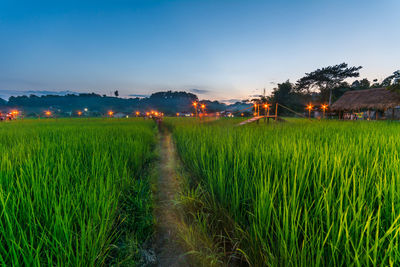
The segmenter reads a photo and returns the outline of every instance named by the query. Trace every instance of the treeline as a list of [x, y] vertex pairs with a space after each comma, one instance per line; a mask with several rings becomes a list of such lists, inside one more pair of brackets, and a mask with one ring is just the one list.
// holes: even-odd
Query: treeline
[[[157, 110], [169, 115], [173, 115], [177, 113], [193, 113], [192, 103], [199, 100], [195, 93], [166, 91], [154, 93], [150, 97], [140, 98], [119, 98], [117, 90], [114, 97], [92, 93], [70, 94], [63, 96], [55, 95], [35, 96], [37, 95], [10, 97], [8, 102], [0, 98], [0, 111], [6, 109], [20, 109], [28, 116], [36, 116], [48, 109], [61, 116], [71, 116], [78, 111], [88, 110], [90, 116], [101, 116], [111, 110], [115, 112], [132, 113], [137, 110], [142, 111]], [[306, 105], [311, 102], [315, 105], [324, 104], [331, 104], [348, 91], [384, 87], [389, 90], [400, 91], [400, 69], [380, 82], [376, 79], [371, 81], [365, 78], [358, 80], [360, 67], [350, 67], [345, 62], [337, 65], [325, 67], [306, 74], [295, 83], [288, 81], [278, 84], [268, 97], [261, 96], [251, 101], [261, 103], [278, 103], [298, 112], [303, 112]], [[201, 102], [207, 105], [207, 112], [218, 112], [223, 111], [240, 112], [250, 116], [253, 110], [245, 110], [249, 105], [249, 99], [229, 105], [216, 101], [202, 100]], [[280, 111], [281, 114], [294, 115], [286, 109]], [[348, 77], [355, 79], [352, 83], [347, 82]]]
[[[351, 78], [359, 78], [359, 70], [363, 67], [348, 67], [348, 64], [344, 63], [337, 65], [325, 67], [306, 74], [295, 83], [292, 83], [288, 80], [285, 82], [277, 84], [270, 96], [263, 99], [263, 97], [254, 101], [261, 102], [279, 103], [299, 112], [303, 112], [306, 105], [311, 102], [315, 105], [322, 104], [332, 104], [347, 91], [358, 90], [363, 90], [373, 88], [386, 88], [389, 90], [400, 91], [400, 70], [396, 71], [391, 75], [387, 77], [380, 82], [376, 79], [370, 82], [367, 78], [357, 79], [350, 83], [344, 80]], [[282, 110], [281, 112], [288, 113], [288, 111]]]
[[[86, 110], [90, 116], [102, 116], [111, 110], [115, 112], [129, 113], [133, 113], [138, 110], [142, 112], [153, 110], [157, 110], [170, 115], [178, 113], [189, 113], [193, 112], [193, 108], [192, 103], [199, 100], [195, 93], [166, 91], [164, 92], [158, 92], [153, 94], [149, 97], [141, 98], [123, 98], [106, 96], [93, 93], [69, 94], [64, 96], [52, 95], [37, 96], [35, 95], [10, 97], [8, 101], [0, 99], [0, 109], [18, 109], [23, 111], [26, 116], [39, 116], [45, 111], [49, 110], [60, 116], [69, 116], [76, 115], [78, 111], [82, 111]], [[214, 112], [226, 110], [228, 108], [232, 108], [242, 103], [240, 102], [235, 105], [229, 105], [216, 101], [203, 100], [202, 103], [206, 104], [208, 112]]]

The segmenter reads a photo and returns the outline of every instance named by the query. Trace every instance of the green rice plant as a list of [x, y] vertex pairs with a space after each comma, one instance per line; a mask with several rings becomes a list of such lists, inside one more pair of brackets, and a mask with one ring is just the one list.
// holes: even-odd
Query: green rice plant
[[[111, 253], [124, 229], [123, 225], [128, 219], [131, 229], [126, 230], [132, 233], [136, 243], [144, 242], [151, 234], [152, 227], [151, 206], [151, 196], [145, 171], [154, 156], [155, 135], [156, 129], [154, 123], [137, 120], [65, 119], [47, 119], [43, 120], [31, 120], [0, 123], [0, 264], [6, 266], [38, 266], [42, 265], [55, 266], [88, 266], [101, 265], [119, 260], [110, 258]], [[130, 214], [122, 211], [129, 208]]]
[[237, 250], [249, 264], [256, 266], [268, 265], [277, 266], [366, 266], [386, 265], [395, 266], [400, 264], [399, 240], [400, 224], [400, 142], [399, 136], [400, 124], [393, 122], [353, 122], [292, 120], [288, 123], [255, 124], [238, 127], [227, 119], [200, 124], [194, 120], [171, 119], [167, 122], [172, 130], [179, 154], [186, 167], [191, 173], [196, 184], [206, 191], [210, 208], [215, 207], [215, 213], [219, 213], [219, 207], [223, 207], [239, 227], [237, 234], [243, 233], [244, 238], [236, 237], [240, 241]]

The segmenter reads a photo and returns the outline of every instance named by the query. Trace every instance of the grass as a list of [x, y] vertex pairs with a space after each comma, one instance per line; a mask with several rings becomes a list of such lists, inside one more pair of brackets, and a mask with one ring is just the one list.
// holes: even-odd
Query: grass
[[[267, 265], [278, 266], [374, 266], [379, 265], [396, 266], [400, 264], [399, 240], [400, 224], [400, 140], [398, 136], [400, 124], [387, 122], [311, 122], [304, 120], [291, 120], [290, 123], [233, 127], [237, 121], [223, 120], [200, 124], [193, 120], [171, 119], [166, 121], [173, 132], [179, 155], [191, 175], [192, 192], [199, 188], [203, 194], [193, 193], [194, 198], [203, 199], [197, 210], [209, 212], [197, 219], [199, 225], [204, 225], [204, 217], [216, 236], [221, 235], [232, 241], [231, 252], [241, 257], [242, 261], [255, 266]], [[222, 216], [221, 208], [234, 223], [234, 230], [218, 221]]]
[[[137, 120], [66, 119], [50, 120], [31, 120], [0, 123], [0, 264], [6, 266], [38, 266], [42, 265], [57, 266], [92, 266], [122, 262], [133, 264], [139, 259], [138, 252], [140, 245], [151, 236], [153, 220], [151, 213], [152, 201], [146, 170], [154, 155], [156, 129], [154, 123]], [[128, 238], [132, 243], [127, 245]]]

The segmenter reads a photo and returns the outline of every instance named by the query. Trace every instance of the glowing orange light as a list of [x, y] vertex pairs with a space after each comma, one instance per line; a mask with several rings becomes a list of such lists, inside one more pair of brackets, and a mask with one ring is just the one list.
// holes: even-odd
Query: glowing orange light
[[109, 111], [108, 114], [109, 116], [113, 116], [114, 112], [113, 111]]
[[241, 113], [242, 118], [244, 115], [244, 113]]
[[158, 116], [158, 112], [155, 112], [155, 115]]
[[205, 104], [202, 104], [201, 107], [203, 109], [205, 109]]
[[255, 116], [257, 116], [257, 113], [255, 112], [252, 114]]
[[176, 115], [178, 118], [180, 114], [178, 113], [176, 113]]
[[193, 113], [191, 113], [191, 116], [193, 116]]
[[310, 103], [307, 107], [308, 110], [312, 110], [313, 107]]
[[12, 109], [11, 114], [16, 115], [20, 114], [19, 113], [19, 111], [17, 110], [13, 110]]
[[197, 107], [197, 102], [194, 102], [192, 103], [194, 107]]
[[322, 105], [321, 107], [324, 111], [325, 110], [328, 108], [328, 105], [324, 104], [326, 105]]
[[79, 111], [77, 112], [78, 116], [81, 116], [83, 114], [81, 113], [83, 112]]
[[136, 116], [139, 116], [140, 114], [140, 112], [138, 111], [136, 111]]
[[151, 114], [148, 112], [146, 112], [146, 115], [149, 116]]
[[45, 111], [45, 115], [47, 116], [51, 116], [51, 112], [49, 111]]

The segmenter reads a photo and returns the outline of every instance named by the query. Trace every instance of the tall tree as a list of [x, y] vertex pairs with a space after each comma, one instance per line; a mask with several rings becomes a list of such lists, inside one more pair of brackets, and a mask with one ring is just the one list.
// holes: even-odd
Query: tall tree
[[117, 89], [114, 93], [115, 97], [118, 97], [119, 95], [119, 93]]
[[332, 91], [341, 85], [342, 82], [347, 78], [355, 77], [359, 77], [359, 70], [363, 67], [348, 67], [348, 63], [342, 63], [337, 65], [325, 67], [306, 74], [303, 78], [299, 79], [296, 86], [297, 90], [300, 91], [306, 90], [308, 92], [315, 88], [319, 88], [321, 95], [329, 91], [329, 106], [332, 102]]
[[351, 88], [355, 90], [359, 90], [368, 89], [370, 88], [371, 84], [367, 78], [365, 78], [361, 80], [356, 80], [351, 84]]
[[[299, 93], [299, 92], [294, 91], [294, 86], [288, 79], [286, 82], [282, 83], [278, 83], [276, 88], [274, 88], [270, 98], [270, 101], [274, 103], [278, 103], [285, 106], [297, 111], [301, 111], [304, 109], [304, 105], [310, 100], [311, 96], [310, 94]], [[287, 113], [287, 110], [283, 111]]]
[[387, 77], [382, 81], [381, 86], [385, 87], [389, 87], [388, 86], [400, 83], [400, 70], [396, 70], [398, 71], [393, 72], [393, 74]]

